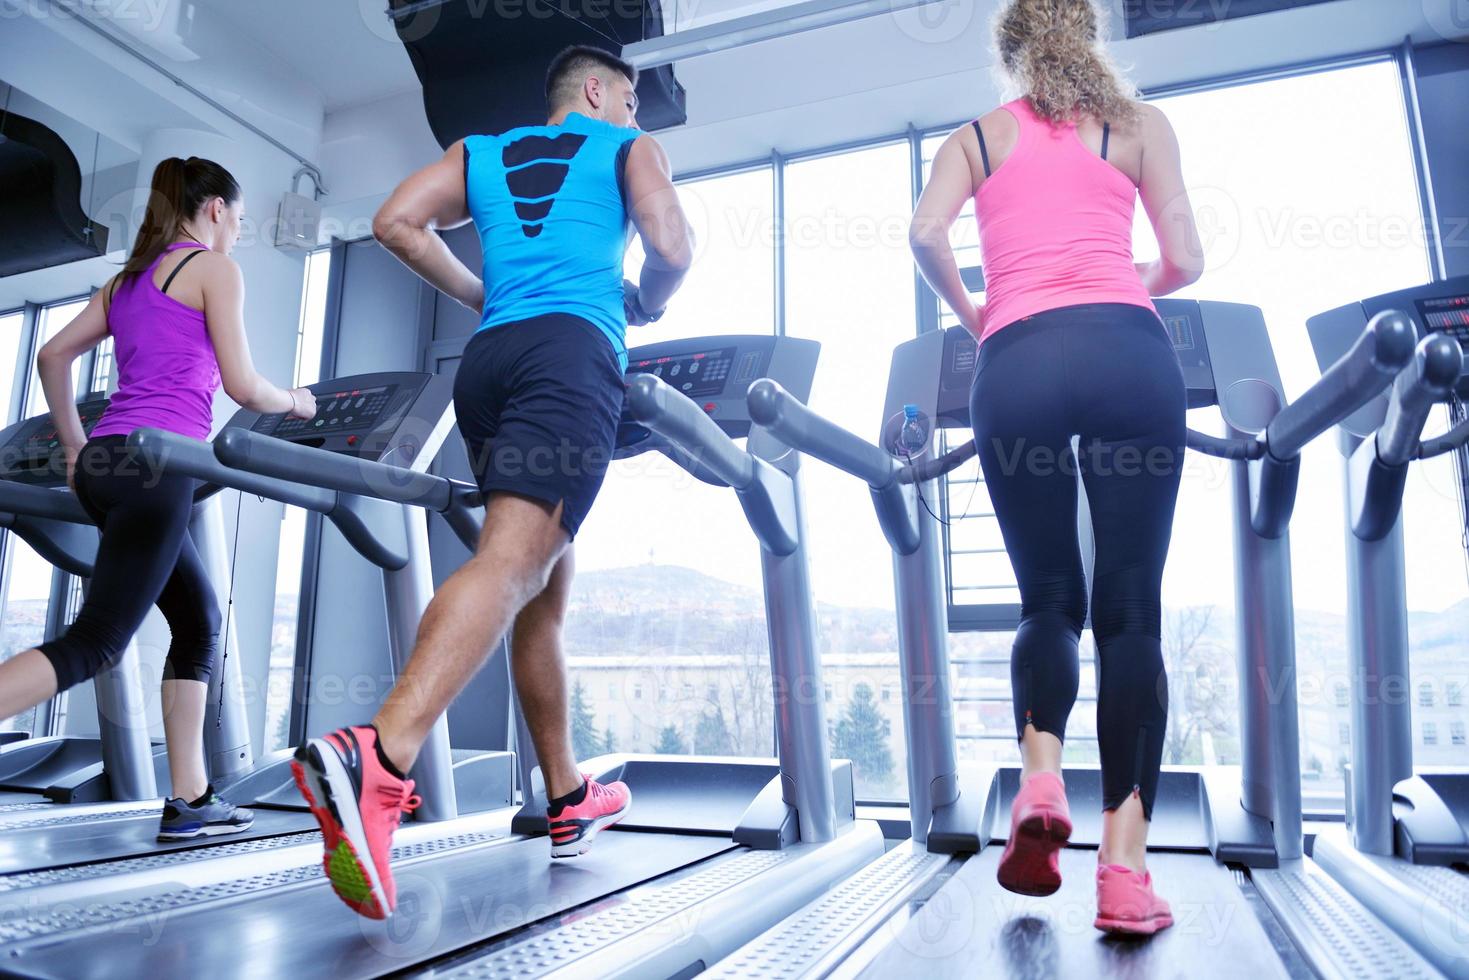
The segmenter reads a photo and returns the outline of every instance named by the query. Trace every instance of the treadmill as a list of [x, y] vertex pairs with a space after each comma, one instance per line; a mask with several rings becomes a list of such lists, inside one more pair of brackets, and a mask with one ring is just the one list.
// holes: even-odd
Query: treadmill
[[1422, 430], [1433, 405], [1469, 399], [1469, 376], [1464, 373], [1463, 346], [1469, 343], [1469, 276], [1366, 299], [1310, 318], [1307, 329], [1319, 361], [1332, 357], [1345, 335], [1369, 316], [1396, 316], [1420, 338], [1414, 362], [1405, 368], [1392, 388], [1340, 423], [1338, 444], [1344, 463], [1348, 568], [1348, 650], [1351, 667], [1352, 713], [1346, 828], [1334, 827], [1317, 836], [1313, 853], [1320, 864], [1448, 976], [1469, 977], [1469, 930], [1465, 926], [1469, 889], [1469, 769], [1414, 772], [1411, 704], [1405, 696], [1384, 696], [1383, 679], [1411, 679], [1405, 560], [1401, 511], [1406, 480], [1413, 462], [1461, 449], [1469, 439], [1469, 422], [1462, 421], [1438, 437], [1422, 439]]
[[[113, 801], [149, 804], [124, 809], [149, 811], [155, 820], [162, 809], [155, 801], [157, 779], [168, 780], [166, 756], [150, 744], [136, 644], [130, 642], [122, 656], [92, 679], [98, 735], [47, 735], [16, 733], [0, 749], [0, 848], [3, 853], [7, 824], [16, 829], [37, 829], [55, 821], [61, 812], [50, 809], [51, 804], [98, 804]], [[66, 575], [90, 577], [98, 538], [93, 522], [66, 486], [66, 470], [57, 432], [49, 413], [26, 419], [0, 431], [0, 523], [56, 567], [45, 632], [49, 639], [64, 630], [67, 594], [56, 583], [69, 584]], [[90, 432], [109, 403], [107, 398], [92, 398], [77, 404], [84, 431]], [[35, 732], [53, 727], [55, 698], [50, 705], [37, 706]], [[85, 810], [75, 806], [64, 811], [69, 820]]]
[[[319, 833], [289, 773], [290, 749], [255, 761], [249, 740], [239, 655], [224, 657], [212, 680], [204, 728], [211, 781], [225, 797], [255, 810], [255, 823], [246, 832], [165, 843], [155, 840], [161, 804], [154, 798], [147, 807], [102, 805], [47, 818], [23, 812], [0, 815], [0, 892], [63, 884], [90, 890], [90, 896], [127, 886], [128, 874], [147, 869], [167, 884], [189, 879], [169, 878], [190, 861], [319, 848]], [[219, 464], [209, 443], [154, 429], [139, 429], [129, 437], [134, 448], [156, 464], [203, 481], [191, 532], [225, 605], [231, 570], [216, 491], [227, 486], [326, 514], [358, 552], [382, 569], [390, 613], [388, 621], [395, 649], [410, 644], [430, 592], [427, 549], [422, 528], [405, 507], [257, 477]], [[425, 374], [409, 373], [342, 378], [314, 386], [323, 407], [320, 424], [239, 411], [222, 430], [223, 435], [244, 427], [275, 432], [357, 458], [375, 459], [390, 455], [426, 467], [450, 426], [448, 381]], [[449, 749], [445, 732], [440, 731], [442, 752], [426, 752], [417, 775], [425, 800], [418, 819], [442, 820], [461, 814], [509, 810], [514, 767], [512, 754]], [[474, 840], [505, 837], [506, 830], [477, 825], [462, 831]], [[307, 695], [306, 704], [331, 703], [331, 697]], [[240, 650], [232, 634], [226, 649]]]
[[[1176, 925], [1142, 944], [1108, 939], [1093, 928], [1095, 849], [1101, 838], [1099, 769], [1066, 768], [1075, 832], [1060, 856], [1066, 883], [1053, 897], [1029, 898], [1001, 890], [994, 873], [1018, 782], [1019, 767], [956, 766], [947, 653], [947, 597], [943, 579], [938, 478], [974, 456], [973, 441], [939, 456], [935, 429], [968, 427], [968, 401], [978, 345], [962, 327], [922, 335], [896, 348], [877, 445], [841, 429], [768, 381], [752, 386], [748, 398], [754, 419], [790, 444], [866, 481], [894, 558], [903, 678], [907, 705], [912, 840], [716, 966], [709, 976], [926, 976], [990, 976], [1104, 976], [1158, 968], [1165, 960], [1195, 976], [1362, 976], [1373, 963], [1390, 963], [1404, 975], [1433, 976], [1431, 968], [1302, 854], [1288, 526], [1302, 446], [1385, 387], [1411, 353], [1411, 338], [1392, 320], [1375, 321], [1301, 399], [1287, 407], [1260, 310], [1231, 303], [1155, 300], [1183, 367], [1190, 408], [1218, 407], [1229, 433], [1224, 437], [1189, 431], [1191, 449], [1232, 460], [1243, 766], [1162, 771], [1150, 838], [1149, 863], [1175, 910]], [[903, 427], [910, 421], [922, 428], [922, 445], [905, 445]]]
[[[385, 924], [363, 919], [343, 908], [323, 878], [318, 844], [229, 855], [170, 868], [142, 867], [114, 879], [111, 891], [77, 916], [56, 911], [80, 894], [66, 883], [32, 890], [25, 907], [35, 913], [0, 920], [0, 938], [12, 951], [5, 969], [23, 975], [77, 978], [155, 973], [173, 963], [205, 961], [226, 974], [378, 976], [433, 959], [432, 973], [510, 972], [654, 976], [689, 975], [715, 961], [881, 854], [884, 842], [875, 823], [855, 821], [850, 762], [829, 760], [823, 702], [814, 698], [778, 712], [778, 761], [628, 755], [590, 760], [589, 772], [630, 782], [637, 802], [627, 821], [602, 835], [587, 857], [553, 864], [541, 837], [485, 830], [481, 817], [404, 824], [394, 841], [400, 912]], [[776, 690], [820, 690], [797, 454], [750, 423], [743, 396], [751, 380], [768, 373], [794, 390], [809, 391], [818, 345], [785, 337], [699, 337], [631, 351], [628, 417], [620, 432], [623, 455], [664, 451], [699, 478], [734, 489], [760, 542]], [[474, 489], [410, 468], [328, 452], [312, 435], [283, 440], [265, 422], [222, 432], [211, 452], [230, 469], [219, 481], [249, 488], [292, 479], [299, 495], [326, 493], [440, 511], [463, 538], [475, 540]], [[164, 913], [170, 927], [141, 941], [149, 917]], [[73, 940], [88, 935], [84, 956]]]

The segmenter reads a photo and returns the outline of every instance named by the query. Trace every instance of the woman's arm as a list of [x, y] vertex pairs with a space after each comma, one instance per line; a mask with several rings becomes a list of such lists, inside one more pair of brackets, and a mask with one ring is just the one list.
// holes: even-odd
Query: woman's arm
[[305, 388], [287, 390], [274, 385], [257, 372], [253, 364], [245, 331], [243, 315], [244, 291], [243, 276], [237, 264], [226, 256], [211, 252], [195, 262], [202, 266], [205, 319], [220, 371], [222, 384], [228, 396], [243, 407], [261, 413], [288, 412], [294, 416], [307, 419], [314, 417], [316, 409], [314, 396]]
[[1137, 269], [1150, 296], [1164, 296], [1198, 280], [1204, 271], [1204, 255], [1182, 171], [1180, 151], [1176, 136], [1165, 115], [1155, 107], [1144, 105], [1141, 122], [1143, 148], [1139, 193], [1159, 244], [1160, 258], [1150, 263], [1137, 263]]
[[73, 363], [81, 355], [95, 348], [108, 334], [104, 297], [105, 289], [96, 292], [82, 311], [42, 347], [37, 356], [37, 373], [69, 466], [73, 463], [87, 439], [75, 403], [75, 393], [71, 373]]
[[422, 279], [477, 314], [482, 313], [484, 302], [484, 283], [453, 254], [437, 231], [455, 228], [470, 220], [465, 189], [465, 149], [463, 139], [451, 144], [442, 158], [411, 175], [396, 188], [373, 218], [373, 234], [380, 243]]
[[963, 282], [949, 240], [950, 229], [964, 205], [974, 194], [973, 173], [964, 141], [965, 133], [972, 128], [965, 125], [951, 134], [942, 145], [935, 157], [928, 183], [924, 188], [910, 225], [909, 242], [918, 268], [935, 293], [952, 309], [966, 328], [978, 338], [981, 333], [981, 309], [975, 304]]

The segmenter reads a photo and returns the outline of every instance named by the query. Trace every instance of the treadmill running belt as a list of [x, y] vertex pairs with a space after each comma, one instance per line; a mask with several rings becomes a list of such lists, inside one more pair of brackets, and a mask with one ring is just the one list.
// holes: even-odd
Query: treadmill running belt
[[74, 980], [176, 976], [207, 963], [210, 980], [238, 977], [374, 977], [397, 971], [568, 910], [733, 848], [731, 839], [613, 831], [600, 835], [589, 855], [553, 863], [544, 837], [433, 851], [426, 857], [409, 857], [394, 866], [399, 896], [398, 913], [386, 923], [359, 917], [342, 904], [320, 873], [320, 860], [298, 869], [202, 888], [190, 888], [127, 901], [125, 909], [103, 904], [63, 918], [57, 929], [9, 943], [6, 975]]
[[308, 813], [255, 809], [255, 819], [248, 832], [171, 842], [156, 841], [162, 806], [143, 803], [126, 807], [131, 815], [108, 818], [68, 820], [65, 806], [35, 812], [36, 821], [49, 816], [57, 818], [55, 825], [8, 826], [0, 822], [0, 878], [19, 873], [178, 851], [317, 830], [316, 820]]
[[945, 977], [1045, 978], [1172, 977], [1266, 980], [1289, 977], [1265, 932], [1233, 878], [1233, 872], [1206, 855], [1150, 851], [1147, 863], [1160, 892], [1171, 904], [1175, 925], [1148, 940], [1107, 937], [1094, 928], [1096, 850], [1069, 847], [1061, 852], [1062, 890], [1045, 898], [1026, 897], [1001, 889], [995, 878], [1002, 847], [993, 845], [973, 858], [911, 918], [899, 936], [862, 972], [863, 977], [882, 978], [920, 974], [927, 980]]

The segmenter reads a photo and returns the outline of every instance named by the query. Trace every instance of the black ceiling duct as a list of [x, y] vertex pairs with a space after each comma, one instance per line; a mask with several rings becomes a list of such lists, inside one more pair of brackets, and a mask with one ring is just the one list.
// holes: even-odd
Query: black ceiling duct
[[[544, 77], [549, 62], [561, 49], [574, 44], [590, 44], [620, 55], [622, 46], [664, 34], [660, 0], [390, 0], [389, 13], [421, 81], [428, 123], [440, 144], [445, 147], [468, 134], [497, 134], [518, 126], [543, 124], [545, 119]], [[670, 65], [642, 71], [638, 87], [640, 125], [647, 130], [665, 129], [686, 122], [684, 91], [675, 79]]]
[[106, 252], [107, 228], [91, 221], [80, 206], [81, 170], [67, 143], [49, 127], [13, 112], [0, 111], [0, 236], [0, 278], [98, 256]]
[[1123, 0], [1123, 10], [1127, 38], [1133, 38], [1175, 29], [1199, 26], [1220, 21], [1279, 11], [1328, 2], [1333, 0], [1230, 0], [1226, 3], [1210, 2], [1206, 0]]

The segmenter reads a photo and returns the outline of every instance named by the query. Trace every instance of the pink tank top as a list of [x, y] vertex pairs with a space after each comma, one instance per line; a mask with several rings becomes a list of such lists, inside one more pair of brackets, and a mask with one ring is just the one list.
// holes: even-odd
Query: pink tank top
[[203, 313], [162, 292], [152, 280], [158, 265], [165, 254], [183, 248], [200, 248], [192, 243], [175, 243], [167, 247], [147, 270], [117, 288], [109, 305], [108, 328], [114, 340], [114, 356], [118, 369], [119, 387], [90, 436], [127, 434], [140, 427], [154, 427], [196, 438], [207, 438], [212, 428], [212, 399], [220, 383], [220, 372]]
[[975, 196], [986, 289], [982, 339], [1022, 318], [1061, 307], [1092, 303], [1120, 303], [1155, 309], [1134, 266], [1131, 241], [1137, 189], [1126, 175], [1088, 149], [1080, 140], [1074, 125], [1053, 124], [1037, 115], [1025, 97], [1004, 106], [1018, 121], [1019, 137], [1013, 152], [980, 186]]

